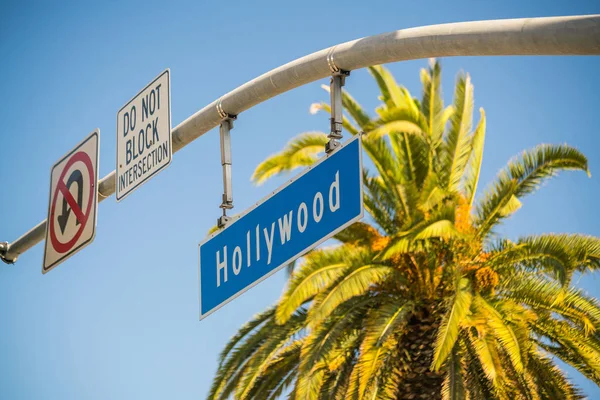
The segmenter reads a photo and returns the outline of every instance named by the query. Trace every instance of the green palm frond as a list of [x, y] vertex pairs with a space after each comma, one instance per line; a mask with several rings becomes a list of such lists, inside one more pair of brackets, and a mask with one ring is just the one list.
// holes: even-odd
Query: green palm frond
[[420, 231], [414, 236], [415, 240], [421, 240], [435, 238], [451, 239], [455, 239], [461, 236], [454, 226], [453, 222], [446, 220], [439, 220], [426, 227]]
[[[264, 392], [268, 393], [266, 400], [276, 400], [281, 398], [281, 396], [286, 389], [293, 384], [296, 379], [297, 371], [296, 369], [292, 369], [283, 379], [280, 379], [276, 386], [272, 389], [263, 391], [257, 391], [260, 393], [264, 393]], [[289, 398], [294, 398], [294, 389], [290, 393], [291, 397]]]
[[510, 277], [503, 284], [502, 296], [526, 305], [536, 310], [557, 313], [588, 332], [596, 330], [596, 327], [600, 327], [600, 305], [597, 300], [588, 297], [580, 290], [572, 288], [565, 289], [559, 283], [553, 282], [527, 274], [521, 273]]
[[467, 400], [467, 393], [465, 389], [465, 366], [464, 362], [458, 354], [458, 349], [452, 349], [449, 357], [446, 375], [442, 388], [442, 398], [445, 400]]
[[496, 381], [497, 373], [495, 358], [496, 353], [491, 351], [491, 347], [495, 345], [493, 342], [494, 338], [488, 338], [486, 335], [474, 334], [471, 331], [468, 335], [469, 343], [472, 347], [475, 353], [484, 373], [489, 381], [494, 382]]
[[367, 295], [346, 303], [337, 308], [330, 318], [329, 318], [310, 332], [306, 338], [302, 350], [302, 361], [300, 365], [300, 372], [304, 374], [309, 374], [318, 362], [325, 362], [330, 370], [336, 370], [340, 368], [335, 364], [343, 363], [347, 357], [347, 344], [351, 347], [355, 346], [356, 339], [352, 338], [346, 343], [345, 338], [349, 336], [348, 332], [354, 329], [370, 308], [375, 305], [375, 300]]
[[[387, 235], [392, 235], [397, 232], [408, 223], [405, 217], [406, 210], [409, 210], [409, 205], [406, 198], [399, 198], [393, 196], [400, 196], [400, 190], [390, 177], [384, 178], [380, 175], [370, 175], [366, 170], [363, 174], [363, 179], [364, 193], [363, 198], [365, 209], [373, 218], [378, 227]], [[390, 190], [388, 185], [394, 185], [394, 190]]]
[[[387, 107], [392, 108], [396, 105], [392, 97], [391, 92], [397, 87], [397, 83], [393, 77], [385, 67], [381, 66], [372, 66], [368, 67], [368, 71], [373, 77], [378, 85], [381, 94], [378, 99], [383, 102], [383, 105]], [[399, 98], [398, 94], [396, 94], [395, 98]]]
[[529, 251], [530, 254], [551, 255], [557, 255], [554, 257], [562, 262], [567, 273], [591, 271], [598, 269], [600, 266], [600, 238], [586, 235], [574, 234], [546, 234], [544, 235], [537, 235], [520, 238], [516, 243], [517, 250], [524, 251]]
[[396, 210], [397, 202], [393, 199], [391, 199], [385, 185], [379, 176], [375, 177], [363, 176], [364, 192], [363, 201], [365, 209], [373, 218], [376, 224], [387, 234], [394, 234], [399, 228], [396, 223]]
[[452, 220], [454, 217], [454, 210], [451, 208], [442, 208], [434, 213], [428, 220], [424, 220], [414, 225], [409, 231], [399, 232], [392, 238], [389, 244], [377, 257], [386, 260], [398, 255], [413, 251], [422, 251], [426, 246], [424, 242], [433, 239], [457, 239], [462, 237], [461, 233], [457, 231]]
[[413, 305], [411, 302], [405, 303], [401, 300], [396, 298], [391, 298], [389, 301], [381, 305], [369, 314], [365, 323], [365, 336], [361, 345], [360, 354], [357, 361], [357, 366], [360, 372], [359, 377], [359, 390], [360, 398], [364, 398], [369, 390], [374, 390], [378, 386], [375, 379], [381, 370], [388, 354], [394, 350], [397, 342], [397, 336], [398, 332], [407, 322], [413, 310]]
[[323, 288], [327, 286], [345, 271], [348, 266], [346, 262], [348, 252], [352, 253], [354, 251], [344, 246], [331, 250], [319, 250], [311, 253], [307, 256], [303, 265], [294, 272], [276, 308], [275, 318], [278, 324], [282, 324], [286, 322], [300, 306], [314, 297]]
[[409, 92], [404, 88], [398, 85], [393, 76], [384, 66], [372, 66], [367, 69], [375, 79], [381, 92], [380, 100], [385, 104], [387, 108], [400, 108], [405, 107], [414, 109], [418, 109]]
[[276, 356], [269, 359], [257, 383], [249, 393], [248, 398], [255, 398], [262, 394], [266, 394], [266, 399], [277, 399], [293, 382], [296, 377], [298, 370], [298, 365], [300, 358], [300, 349], [304, 340], [295, 340], [280, 350]]
[[298, 312], [284, 325], [280, 325], [279, 329], [271, 330], [268, 336], [249, 359], [246, 364], [244, 372], [241, 377], [236, 388], [236, 397], [240, 399], [248, 399], [255, 388], [262, 378], [265, 378], [271, 362], [280, 353], [287, 350], [286, 345], [288, 345], [291, 337], [299, 331], [303, 326], [306, 318], [306, 314], [303, 310]]
[[302, 167], [309, 166], [317, 162], [319, 153], [324, 153], [325, 145], [328, 140], [326, 134], [319, 132], [308, 132], [300, 135], [291, 140], [283, 151], [269, 157], [258, 166], [255, 170], [252, 179], [256, 184], [262, 184], [268, 179], [276, 175]]
[[373, 264], [357, 266], [350, 267], [329, 287], [327, 291], [316, 297], [309, 311], [309, 327], [314, 327], [328, 316], [338, 306], [342, 303], [350, 299], [364, 294], [371, 286], [384, 281], [391, 275], [397, 275], [398, 271], [391, 267], [383, 265]]
[[[484, 369], [478, 355], [476, 354], [472, 344], [463, 338], [465, 350], [466, 364], [466, 385], [468, 389], [469, 397], [475, 399], [483, 399], [490, 400], [509, 399], [509, 396], [504, 396], [498, 391], [502, 392], [503, 386], [499, 384], [500, 379], [490, 380], [488, 374]], [[494, 346], [488, 344], [487, 348], [491, 355], [491, 360], [494, 366], [494, 372], [496, 376], [500, 375], [497, 371], [501, 368], [498, 355], [494, 350]]]
[[427, 241], [433, 239], [456, 239], [463, 236], [456, 230], [452, 221], [445, 219], [443, 214], [438, 214], [439, 219], [428, 220], [418, 224], [408, 232], [403, 232], [399, 234], [391, 240], [389, 245], [383, 250], [379, 256], [383, 260], [388, 260], [396, 256], [414, 251], [423, 251], [427, 246]]
[[514, 369], [509, 371], [511, 381], [511, 385], [515, 387], [523, 399], [532, 400], [541, 400], [540, 395], [535, 384], [532, 376], [529, 371], [525, 369], [521, 372], [514, 371]]
[[297, 391], [294, 398], [298, 400], [311, 400], [318, 399], [324, 383], [327, 371], [325, 363], [319, 363], [311, 372], [310, 374], [300, 374], [297, 382], [296, 389]]
[[560, 368], [553, 363], [552, 360], [540, 354], [533, 353], [528, 356], [531, 371], [535, 371], [537, 375], [536, 384], [543, 398], [552, 399], [577, 400], [585, 398], [580, 391], [571, 384]]
[[470, 81], [470, 76], [459, 76], [456, 88], [454, 102], [456, 110], [451, 118], [451, 126], [445, 139], [444, 166], [442, 175], [447, 186], [447, 188], [453, 191], [458, 191], [460, 183], [462, 179], [470, 157], [472, 148], [472, 138], [471, 134], [473, 107], [473, 87]]
[[273, 320], [269, 319], [256, 330], [250, 334], [245, 335], [244, 341], [229, 351], [227, 359], [223, 359], [220, 365], [209, 392], [209, 398], [214, 399], [226, 399], [235, 391], [245, 367], [249, 361], [250, 357], [254, 354], [267, 339], [274, 326]]
[[345, 395], [345, 399], [352, 400], [358, 400], [360, 395], [359, 390], [359, 370], [358, 365], [354, 364], [350, 373], [349, 379]]
[[569, 347], [558, 345], [551, 345], [544, 342], [538, 341], [538, 346], [551, 354], [556, 356], [565, 363], [573, 367], [589, 380], [600, 386], [600, 379], [596, 370], [588, 365], [585, 359], [581, 357], [581, 354], [577, 351]]
[[429, 171], [429, 147], [424, 137], [420, 135], [411, 135], [405, 132], [394, 132], [389, 135], [390, 142], [394, 152], [401, 173], [402, 181], [405, 185], [410, 183], [417, 190], [422, 187], [424, 181]]
[[507, 167], [500, 173], [491, 189], [488, 190], [477, 206], [477, 214], [475, 222], [481, 236], [485, 236], [497, 222], [502, 219], [501, 211], [515, 195], [519, 200], [524, 196], [533, 192], [541, 185], [543, 181], [555, 175], [562, 170], [577, 170], [588, 171], [588, 164], [587, 159], [578, 149], [565, 145], [540, 145], [531, 150], [525, 152], [520, 156], [510, 161]]
[[558, 235], [551, 235], [554, 240], [561, 241], [570, 253], [575, 264], [578, 272], [594, 271], [600, 268], [600, 238], [591, 235], [573, 234], [562, 234]]
[[434, 186], [431, 191], [427, 192], [427, 196], [425, 196], [426, 192], [422, 191], [422, 196], [419, 202], [420, 209], [425, 213], [435, 212], [436, 209], [447, 200], [454, 200], [454, 194], [445, 189], [438, 186]]
[[[363, 318], [369, 309], [376, 305], [377, 300], [369, 296], [365, 296], [339, 308], [345, 312], [346, 309], [356, 311], [356, 315], [352, 315], [355, 320], [345, 323], [346, 328], [344, 332], [340, 332], [340, 335], [333, 346], [328, 352], [322, 355], [326, 362], [330, 371], [334, 372], [344, 370], [347, 366], [348, 362], [352, 362], [358, 350], [363, 333], [359, 331], [360, 323], [359, 319]], [[346, 314], [340, 313], [336, 309], [336, 320], [340, 315], [340, 319]]]
[[400, 238], [393, 239], [389, 245], [378, 255], [378, 258], [385, 261], [393, 259], [393, 258], [410, 252], [415, 251], [423, 250], [425, 246], [420, 242], [415, 241], [405, 237], [398, 237]]
[[504, 205], [503, 207], [499, 209], [498, 214], [500, 217], [505, 218], [510, 216], [520, 209], [522, 205], [522, 204], [518, 198], [514, 195], [512, 195]]
[[482, 297], [478, 295], [474, 297], [475, 309], [477, 313], [485, 317], [487, 325], [489, 328], [490, 332], [499, 342], [508, 355], [516, 372], [520, 374], [523, 370], [523, 364], [520, 346], [514, 331], [509, 324], [507, 324], [502, 315], [490, 304]]
[[[397, 166], [397, 161], [388, 142], [384, 140], [372, 137], [365, 137], [363, 140], [363, 148], [374, 164], [379, 174], [389, 187], [390, 186], [400, 183], [401, 178]], [[392, 189], [388, 187], [388, 191]]]
[[423, 115], [417, 110], [406, 108], [393, 108], [380, 111], [380, 118], [371, 122], [369, 125], [365, 126], [365, 131], [369, 137], [373, 137], [380, 138], [386, 135], [397, 132], [404, 132], [413, 135], [423, 136], [427, 130], [427, 122]]
[[258, 314], [251, 320], [242, 326], [234, 336], [230, 340], [221, 352], [219, 357], [220, 361], [219, 366], [222, 366], [232, 349], [243, 339], [262, 324], [273, 318], [275, 311], [275, 307], [271, 307], [263, 312]]
[[416, 125], [412, 122], [403, 120], [395, 120], [390, 122], [384, 123], [368, 131], [367, 133], [369, 137], [380, 138], [393, 133], [407, 133], [411, 135], [422, 135], [422, 132], [419, 126]]
[[422, 112], [427, 121], [427, 126], [430, 137], [430, 141], [434, 147], [438, 147], [442, 137], [446, 120], [443, 119], [444, 109], [443, 99], [441, 91], [441, 64], [436, 60], [431, 60], [428, 69], [421, 69], [420, 77], [423, 88], [423, 93], [421, 102], [422, 106]]
[[437, 220], [421, 229], [404, 236], [400, 236], [392, 241], [382, 254], [382, 258], [386, 260], [401, 254], [407, 253], [413, 251], [422, 251], [425, 247], [424, 241], [428, 239], [454, 239], [460, 237], [461, 235], [456, 229], [451, 221], [447, 220]]
[[545, 271], [553, 274], [560, 283], [565, 285], [570, 283], [570, 279], [574, 272], [584, 272], [588, 270], [592, 271], [600, 268], [600, 239], [595, 237], [575, 234], [547, 234], [530, 236], [518, 239], [517, 243], [511, 244], [504, 243], [495, 249], [494, 255], [490, 262], [495, 265], [497, 270], [523, 268]]
[[535, 331], [550, 340], [552, 344], [544, 348], [562, 358], [563, 353], [573, 356], [578, 360], [578, 364], [584, 368], [584, 374], [590, 379], [597, 383], [600, 383], [600, 343], [591, 335], [586, 336], [565, 322], [552, 319], [545, 319], [537, 322], [534, 327]]
[[406, 218], [410, 216], [416, 200], [416, 195], [414, 187], [411, 191], [411, 186], [401, 185], [401, 179], [400, 172], [396, 166], [397, 162], [390, 147], [386, 141], [379, 139], [366, 138], [363, 142], [364, 149], [370, 157], [379, 173], [377, 180], [383, 184], [382, 192], [388, 194], [387, 198], [393, 207], [393, 213], [395, 217], [402, 216]]
[[361, 336], [358, 332], [358, 330], [353, 330], [340, 344], [336, 350], [338, 354], [335, 359], [338, 362], [335, 368], [330, 368], [333, 374], [337, 374], [335, 385], [335, 388], [320, 398], [329, 398], [337, 400], [346, 400], [348, 391], [351, 382], [351, 374], [354, 367], [358, 351], [358, 347], [360, 342]]
[[458, 337], [462, 324], [470, 310], [471, 302], [473, 298], [471, 290], [470, 283], [468, 279], [463, 278], [459, 280], [456, 292], [450, 302], [448, 310], [444, 316], [440, 327], [438, 333], [434, 349], [434, 355], [432, 364], [432, 368], [437, 371], [441, 368], [443, 364], [451, 353]]
[[468, 200], [470, 207], [474, 201], [479, 180], [484, 147], [486, 127], [486, 119], [484, 109], [480, 108], [481, 117], [472, 139], [472, 152], [468, 164], [464, 182], [464, 193]]
[[342, 93], [342, 104], [343, 106], [356, 122], [361, 129], [364, 129], [370, 122], [371, 118], [366, 111], [364, 111], [360, 104], [345, 90]]
[[382, 374], [381, 381], [377, 395], [378, 395], [377, 399], [386, 400], [398, 400], [398, 392], [403, 380], [404, 374], [402, 361], [397, 356], [395, 359], [391, 359], [387, 364]]

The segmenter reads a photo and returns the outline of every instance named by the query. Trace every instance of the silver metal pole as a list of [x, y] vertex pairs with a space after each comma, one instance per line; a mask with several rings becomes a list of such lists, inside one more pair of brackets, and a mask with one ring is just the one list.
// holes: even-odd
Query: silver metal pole
[[[177, 126], [172, 132], [173, 152], [177, 151], [215, 127], [220, 125], [222, 118], [217, 110], [217, 103], [235, 115], [271, 98], [295, 88], [332, 75], [327, 61], [330, 55], [335, 58], [335, 64], [339, 69], [347, 71], [393, 62], [434, 57], [469, 56], [530, 55], [600, 55], [600, 15], [575, 16], [496, 20], [454, 23], [406, 29], [350, 41], [306, 56], [279, 67], [248, 82], [203, 108]], [[45, 234], [45, 220], [7, 246], [0, 247], [0, 258], [10, 262], [42, 240]], [[113, 171], [99, 182], [99, 201], [103, 200], [115, 192], [115, 172]]]

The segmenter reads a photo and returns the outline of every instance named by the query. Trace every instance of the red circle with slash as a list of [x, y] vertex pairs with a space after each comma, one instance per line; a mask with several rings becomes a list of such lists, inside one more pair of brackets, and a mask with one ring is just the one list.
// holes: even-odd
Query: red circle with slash
[[[94, 198], [93, 193], [95, 180], [92, 161], [87, 153], [81, 151], [74, 154], [69, 160], [63, 170], [58, 180], [51, 207], [51, 212], [49, 222], [50, 237], [53, 248], [59, 253], [65, 253], [71, 250], [81, 236], [89, 218]], [[89, 178], [89, 191], [88, 201], [85, 212], [80, 208], [77, 202], [67, 187], [64, 181], [66, 173], [75, 162], [81, 162], [87, 167]], [[61, 242], [57, 237], [55, 230], [55, 212], [56, 204], [59, 192], [63, 194], [63, 196], [71, 208], [80, 224], [79, 228], [73, 238], [65, 243]]]

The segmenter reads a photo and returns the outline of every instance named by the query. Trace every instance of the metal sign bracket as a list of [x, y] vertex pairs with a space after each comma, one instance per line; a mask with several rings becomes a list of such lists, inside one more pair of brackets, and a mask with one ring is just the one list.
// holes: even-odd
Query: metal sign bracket
[[223, 211], [223, 215], [217, 219], [217, 224], [220, 229], [224, 228], [231, 220], [231, 217], [227, 216], [227, 210], [233, 208], [232, 181], [231, 176], [232, 170], [231, 141], [230, 132], [233, 127], [233, 122], [238, 116], [229, 114], [223, 111], [221, 100], [217, 105], [217, 111], [222, 119], [220, 125], [220, 137], [221, 159], [223, 178], [223, 184], [224, 190], [220, 207]]
[[345, 80], [350, 74], [350, 72], [339, 68], [334, 61], [333, 55], [335, 48], [334, 46], [328, 55], [327, 60], [329, 68], [332, 73], [330, 81], [330, 100], [331, 104], [330, 133], [328, 136], [329, 140], [325, 147], [325, 151], [327, 154], [333, 151], [341, 145], [343, 121], [342, 88], [345, 84]]

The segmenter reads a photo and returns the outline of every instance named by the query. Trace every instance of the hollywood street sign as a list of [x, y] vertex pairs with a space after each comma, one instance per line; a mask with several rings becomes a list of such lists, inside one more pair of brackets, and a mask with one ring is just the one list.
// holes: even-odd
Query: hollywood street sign
[[116, 200], [120, 201], [161, 170], [170, 164], [172, 156], [170, 96], [170, 73], [168, 68], [117, 112], [117, 118]]
[[316, 164], [232, 221], [225, 229], [214, 234], [199, 245], [200, 320], [208, 315], [356, 221], [363, 217], [362, 186], [362, 161], [360, 136], [356, 136], [334, 152], [325, 157]]

